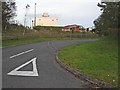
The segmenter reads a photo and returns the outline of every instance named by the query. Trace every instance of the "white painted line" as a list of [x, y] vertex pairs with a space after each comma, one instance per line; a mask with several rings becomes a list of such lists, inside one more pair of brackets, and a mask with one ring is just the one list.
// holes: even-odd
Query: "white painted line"
[[53, 44], [53, 42], [51, 42], [51, 46], [50, 47], [50, 42], [48, 42], [48, 48], [49, 46], [52, 50], [53, 49], [57, 51], [58, 50]]
[[[38, 76], [38, 73], [36, 63], [36, 59], [38, 58], [33, 58], [33, 59], [29, 61], [24, 64], [23, 64], [20, 66], [16, 68], [7, 74], [8, 75], [12, 75], [25, 76]], [[33, 71], [18, 71], [18, 70], [27, 65], [30, 63], [32, 62], [33, 66]]]
[[58, 48], [57, 50], [56, 46], [53, 45], [53, 41], [52, 44], [53, 48], [56, 48], [54, 49], [58, 51]]
[[48, 40], [48, 46], [49, 48], [49, 43], [50, 43]]
[[50, 41], [48, 41], [48, 47], [52, 49], [53, 49], [50, 45]]
[[13, 58], [21, 55], [32, 51], [35, 49], [30, 49], [30, 50], [22, 52], [18, 54], [12, 56], [9, 58]]

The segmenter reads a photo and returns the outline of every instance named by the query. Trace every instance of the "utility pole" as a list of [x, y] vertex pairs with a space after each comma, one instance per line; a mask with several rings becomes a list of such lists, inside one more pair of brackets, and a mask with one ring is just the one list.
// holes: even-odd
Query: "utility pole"
[[36, 2], [35, 4], [35, 11], [34, 15], [35, 13], [34, 20], [34, 26], [36, 26]]

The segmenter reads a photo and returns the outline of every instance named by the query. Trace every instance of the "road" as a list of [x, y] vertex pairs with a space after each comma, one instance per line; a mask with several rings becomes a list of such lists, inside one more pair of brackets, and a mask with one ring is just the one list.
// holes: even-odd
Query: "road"
[[58, 41], [58, 40], [42, 42], [38, 43], [30, 44], [23, 45], [10, 47], [4, 48], [2, 50], [2, 66], [3, 64], [2, 71], [3, 69], [2, 78], [3, 78], [2, 83], [3, 84], [2, 87], [5, 88], [87, 88], [89, 87], [89, 83], [79, 79], [75, 77], [70, 73], [63, 69], [56, 63], [55, 59], [55, 55], [57, 51], [66, 46], [72, 45], [73, 44], [77, 44], [83, 42], [95, 41], [91, 39], [87, 39], [85, 40], [64, 40]]

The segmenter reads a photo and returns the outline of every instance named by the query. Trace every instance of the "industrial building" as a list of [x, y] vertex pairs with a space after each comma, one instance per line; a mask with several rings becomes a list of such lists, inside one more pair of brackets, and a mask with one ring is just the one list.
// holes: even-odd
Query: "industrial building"
[[73, 24], [75, 25], [68, 25], [63, 27], [62, 31], [72, 31], [72, 30], [76, 32], [80, 31], [81, 32], [85, 31], [84, 27], [79, 25]]
[[50, 16], [48, 13], [43, 13], [43, 15], [39, 17], [36, 17], [36, 21], [35, 26], [57, 26], [58, 24], [58, 19], [55, 17]]

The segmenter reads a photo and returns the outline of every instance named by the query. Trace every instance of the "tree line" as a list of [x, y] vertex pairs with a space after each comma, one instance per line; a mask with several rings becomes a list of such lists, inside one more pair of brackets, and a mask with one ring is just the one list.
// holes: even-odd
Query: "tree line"
[[7, 29], [10, 25], [10, 21], [12, 21], [12, 20], [16, 15], [16, 4], [14, 0], [6, 0], [6, 2], [2, 2], [2, 27], [3, 31]]
[[120, 27], [120, 21], [119, 23], [120, 19], [120, 9], [119, 11], [120, 7], [120, 2], [100, 2], [102, 3], [98, 3], [97, 6], [101, 8], [100, 9], [102, 12], [102, 14], [95, 20], [94, 21], [95, 28], [99, 35], [105, 35], [108, 36], [106, 35], [116, 36], [118, 34], [118, 30]]

